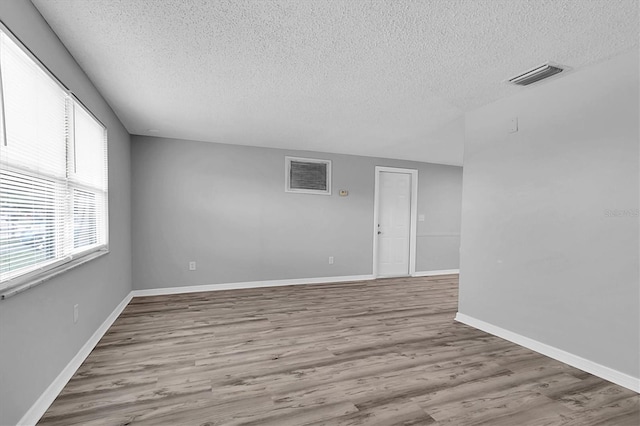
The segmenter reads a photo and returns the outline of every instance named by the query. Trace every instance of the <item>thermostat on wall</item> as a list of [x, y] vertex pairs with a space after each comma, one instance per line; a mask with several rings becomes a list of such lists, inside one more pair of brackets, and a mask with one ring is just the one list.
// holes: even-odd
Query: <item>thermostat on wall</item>
[[348, 196], [349, 193], [348, 190], [340, 190], [339, 193], [339, 195], [345, 197], [343, 196]]

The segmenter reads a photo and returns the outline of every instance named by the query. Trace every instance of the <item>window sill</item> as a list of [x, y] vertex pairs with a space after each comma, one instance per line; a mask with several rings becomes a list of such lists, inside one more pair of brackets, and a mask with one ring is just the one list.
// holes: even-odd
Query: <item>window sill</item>
[[93, 251], [85, 255], [69, 261], [53, 268], [39, 273], [37, 275], [26, 278], [24, 282], [20, 282], [0, 291], [0, 300], [4, 300], [15, 295], [30, 289], [63, 273], [109, 253], [108, 246], [94, 251]]

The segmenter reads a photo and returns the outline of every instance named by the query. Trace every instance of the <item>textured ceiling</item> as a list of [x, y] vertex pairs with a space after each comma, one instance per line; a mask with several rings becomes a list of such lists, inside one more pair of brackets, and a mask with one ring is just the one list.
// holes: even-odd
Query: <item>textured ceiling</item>
[[638, 0], [403, 0], [375, 1], [341, 0], [334, 1], [276, 0], [32, 0], [38, 9], [105, 97], [130, 133], [238, 144], [401, 158], [452, 164], [462, 164], [463, 112], [527, 88], [509, 86], [504, 80], [543, 62], [554, 61], [577, 69], [638, 46]]

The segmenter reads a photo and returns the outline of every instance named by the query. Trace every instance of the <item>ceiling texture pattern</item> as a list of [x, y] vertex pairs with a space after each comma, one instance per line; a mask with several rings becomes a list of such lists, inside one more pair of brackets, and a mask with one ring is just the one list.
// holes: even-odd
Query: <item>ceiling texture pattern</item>
[[448, 164], [462, 164], [465, 112], [522, 90], [536, 90], [508, 85], [506, 79], [550, 60], [576, 70], [638, 46], [638, 0], [371, 0], [33, 0], [34, 4], [104, 96], [130, 133], [225, 143], [407, 159]]

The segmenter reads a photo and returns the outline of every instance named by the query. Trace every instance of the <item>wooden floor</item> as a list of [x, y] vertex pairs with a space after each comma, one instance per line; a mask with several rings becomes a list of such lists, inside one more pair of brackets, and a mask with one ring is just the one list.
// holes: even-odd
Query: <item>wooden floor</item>
[[639, 394], [454, 321], [457, 304], [457, 275], [428, 278], [392, 279], [354, 283], [311, 285], [134, 298], [41, 419], [40, 425], [364, 425], [611, 425], [640, 425]]

